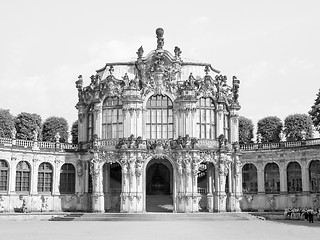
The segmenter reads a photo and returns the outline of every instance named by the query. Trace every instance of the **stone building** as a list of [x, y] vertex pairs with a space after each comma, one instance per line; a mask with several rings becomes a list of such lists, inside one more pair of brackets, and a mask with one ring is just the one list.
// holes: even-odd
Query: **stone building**
[[[159, 27], [156, 31], [156, 49], [145, 55], [142, 46], [136, 51], [137, 57], [135, 61], [108, 63], [93, 75], [88, 86], [83, 87], [83, 80], [80, 75], [76, 83], [79, 100], [77, 105], [79, 124], [79, 145], [73, 146], [65, 144], [18, 140], [14, 138], [0, 140], [3, 145], [0, 151], [1, 166], [0, 203], [4, 211], [12, 211], [16, 209], [28, 209], [32, 211], [66, 211], [121, 212], [141, 212], [163, 210], [177, 212], [220, 211], [240, 211], [241, 179], [238, 139], [238, 111], [240, 107], [238, 100], [239, 79], [233, 77], [232, 86], [227, 85], [227, 78], [209, 64], [192, 61], [182, 58], [180, 47], [175, 47], [173, 54], [164, 49], [164, 30]], [[165, 207], [156, 209], [160, 205]]]
[[241, 209], [244, 211], [279, 211], [289, 207], [302, 208], [320, 208], [320, 139], [309, 139], [305, 140], [292, 142], [283, 141], [276, 143], [261, 143], [242, 145], [241, 152], [243, 191], [243, 197], [241, 203]]
[[172, 53], [164, 49], [164, 32], [160, 27], [156, 32], [156, 49], [145, 55], [142, 46], [136, 51], [137, 57], [134, 61], [108, 63], [91, 77], [89, 86], [84, 86], [81, 74], [76, 82], [78, 93], [78, 101], [77, 105], [79, 125], [79, 145], [61, 144], [57, 136], [56, 142], [40, 142], [36, 134], [33, 141], [17, 139], [13, 130], [12, 138], [0, 138], [0, 212], [9, 211], [71, 211], [104, 212], [145, 212], [154, 211], [193, 212], [206, 211], [210, 212], [268, 210], [281, 210], [288, 206], [319, 206], [320, 166], [319, 150], [320, 140], [309, 140], [298, 142], [285, 142], [270, 144], [260, 144], [238, 145], [239, 80], [233, 76], [231, 87], [227, 82], [227, 78], [209, 64], [182, 58], [182, 52], [179, 47], [175, 47]]

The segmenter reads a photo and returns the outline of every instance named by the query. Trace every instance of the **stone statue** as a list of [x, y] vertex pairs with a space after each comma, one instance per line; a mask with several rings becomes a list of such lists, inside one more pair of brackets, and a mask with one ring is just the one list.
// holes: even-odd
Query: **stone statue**
[[38, 141], [38, 133], [39, 133], [37, 129], [33, 130], [33, 137], [34, 141]]
[[136, 53], [138, 56], [138, 58], [142, 58], [144, 51], [142, 46], [141, 46]]
[[261, 133], [258, 133], [257, 136], [257, 142], [258, 144], [262, 143], [262, 137]]
[[176, 46], [174, 49], [175, 56], [176, 58], [180, 58], [180, 56], [182, 52], [180, 48]]
[[54, 139], [55, 137], [55, 142], [57, 142], [57, 144], [60, 140], [60, 135], [58, 131], [57, 134], [56, 132]]
[[11, 131], [11, 135], [12, 139], [16, 139], [16, 134], [17, 132], [15, 127], [13, 127], [13, 129]]

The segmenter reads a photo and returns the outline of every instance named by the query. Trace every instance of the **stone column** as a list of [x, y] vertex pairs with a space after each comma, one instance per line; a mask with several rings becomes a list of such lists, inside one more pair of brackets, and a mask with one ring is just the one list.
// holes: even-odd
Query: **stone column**
[[85, 142], [86, 140], [86, 132], [87, 134], [86, 127], [86, 119], [85, 106], [83, 105], [77, 105], [78, 113], [78, 141], [81, 142]]
[[264, 195], [265, 191], [265, 187], [264, 174], [264, 170], [262, 164], [259, 164], [258, 167], [257, 172], [258, 188], [258, 193], [263, 193]]
[[239, 129], [238, 125], [239, 125], [238, 121], [239, 117], [236, 110], [235, 109], [231, 109], [230, 114], [230, 127], [229, 131], [230, 131], [230, 143], [239, 142]]
[[226, 197], [225, 188], [226, 178], [228, 171], [228, 166], [226, 163], [226, 153], [222, 152], [219, 153], [220, 156], [219, 157], [218, 166], [216, 172], [217, 191], [216, 192], [216, 199], [215, 203], [216, 203], [215, 207], [216, 211], [221, 212], [225, 212], [226, 210]]
[[[216, 131], [216, 136], [218, 137], [222, 134], [224, 134], [224, 108], [223, 104], [219, 103], [218, 106], [217, 110], [217, 114]], [[226, 135], [225, 137], [227, 137]]]
[[302, 162], [301, 167], [302, 186], [302, 189], [303, 193], [308, 193], [310, 192], [310, 188], [309, 184], [310, 186], [309, 177], [310, 179], [309, 173], [309, 169], [306, 162]]
[[33, 165], [31, 169], [30, 184], [30, 195], [37, 195], [38, 193], [37, 189], [38, 181], [38, 172], [39, 164], [37, 164], [37, 160], [34, 159]]
[[122, 173], [122, 184], [121, 201], [120, 212], [129, 212], [129, 198], [129, 186], [128, 167], [128, 163], [126, 157], [124, 156], [121, 161]]
[[123, 131], [124, 137], [129, 137], [131, 134], [131, 117], [130, 113], [127, 109], [123, 108]]
[[[102, 105], [101, 103], [97, 103], [94, 108], [94, 134], [98, 134], [97, 135], [100, 140], [102, 136]], [[89, 140], [90, 142], [90, 139]]]
[[190, 156], [186, 156], [184, 160], [185, 170], [185, 197], [184, 195], [185, 203], [185, 212], [192, 212], [192, 203], [193, 189], [192, 170], [192, 159]]
[[91, 160], [90, 167], [90, 172], [91, 170], [93, 188], [92, 195], [92, 211], [95, 212], [104, 212], [104, 197], [103, 192], [102, 173], [102, 167], [97, 158], [93, 158], [95, 159]]
[[9, 170], [9, 181], [8, 185], [9, 183], [8, 191], [10, 195], [15, 194], [16, 194], [15, 188], [16, 186], [16, 170], [17, 162], [18, 162], [16, 158], [11, 158], [11, 162]]
[[105, 208], [106, 210], [110, 210], [111, 209], [111, 205], [112, 197], [110, 189], [110, 165], [109, 163], [105, 163], [102, 167], [103, 185], [103, 190], [105, 202]]
[[280, 162], [279, 166], [280, 168], [279, 167], [280, 181], [280, 192], [283, 193], [287, 193], [287, 172], [285, 166], [284, 167], [284, 162]]
[[209, 212], [213, 212], [214, 210], [214, 199], [213, 195], [214, 173], [214, 168], [212, 163], [207, 163], [207, 208]]

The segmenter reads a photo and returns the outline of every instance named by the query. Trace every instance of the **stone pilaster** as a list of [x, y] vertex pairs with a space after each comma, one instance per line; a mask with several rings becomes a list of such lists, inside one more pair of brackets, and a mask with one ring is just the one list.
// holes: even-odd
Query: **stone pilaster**
[[216, 136], [221, 136], [219, 135], [224, 134], [224, 108], [223, 104], [219, 103], [218, 105], [217, 112], [216, 132]]
[[91, 159], [90, 167], [90, 171], [92, 176], [92, 183], [93, 187], [92, 194], [92, 211], [95, 212], [104, 212], [104, 197], [103, 193], [102, 174], [102, 167], [99, 161], [95, 155], [92, 161]]

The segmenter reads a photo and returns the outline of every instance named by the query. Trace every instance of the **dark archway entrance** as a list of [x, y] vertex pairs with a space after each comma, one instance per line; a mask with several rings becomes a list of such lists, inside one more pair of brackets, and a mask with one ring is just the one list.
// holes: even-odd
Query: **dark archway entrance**
[[173, 171], [172, 166], [170, 162], [164, 158], [155, 158], [150, 161], [147, 166], [146, 173], [146, 212], [173, 212], [173, 201], [172, 197], [173, 189]]

